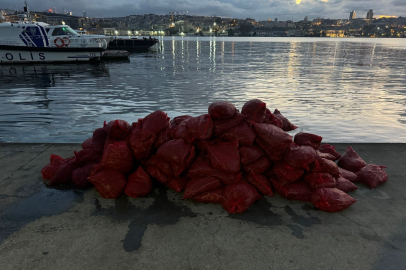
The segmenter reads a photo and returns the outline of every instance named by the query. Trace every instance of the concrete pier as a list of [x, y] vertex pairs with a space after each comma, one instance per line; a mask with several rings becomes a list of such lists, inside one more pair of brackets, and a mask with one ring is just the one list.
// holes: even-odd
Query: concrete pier
[[257, 202], [243, 214], [227, 214], [220, 205], [199, 203], [181, 199], [180, 195], [158, 184], [150, 196], [136, 199], [125, 197], [113, 200], [103, 199], [94, 189], [80, 190], [61, 190], [46, 188], [42, 181], [40, 171], [48, 162], [51, 153], [67, 157], [80, 148], [80, 144], [0, 144], [0, 269], [221, 269], [397, 269], [406, 269], [406, 168], [406, 144], [336, 144], [337, 150], [342, 154], [348, 145], [352, 146], [366, 162], [386, 166], [390, 181], [372, 190], [359, 183], [359, 189], [349, 194], [359, 201], [340, 213], [328, 213], [317, 210], [309, 203], [287, 200], [279, 196], [267, 197]]

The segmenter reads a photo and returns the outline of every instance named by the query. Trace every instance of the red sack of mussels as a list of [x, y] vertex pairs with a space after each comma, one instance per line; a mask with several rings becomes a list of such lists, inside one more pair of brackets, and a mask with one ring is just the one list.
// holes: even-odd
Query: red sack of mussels
[[152, 190], [152, 180], [156, 180], [178, 193], [184, 191], [183, 198], [202, 202], [221, 203], [224, 209], [231, 213], [239, 213], [245, 211], [257, 200], [265, 196], [273, 196], [275, 191], [283, 197], [292, 200], [310, 201], [318, 208], [324, 211], [334, 212], [343, 210], [357, 201], [346, 193], [358, 188], [352, 182], [362, 182], [372, 188], [387, 181], [388, 177], [382, 166], [368, 164], [349, 146], [343, 156], [335, 150], [334, 146], [322, 144], [322, 136], [303, 132], [297, 133], [292, 142], [292, 136], [286, 132], [298, 128], [276, 109], [272, 112], [262, 100], [254, 99], [245, 103], [240, 113], [234, 105], [226, 101], [213, 102], [208, 108], [208, 113], [197, 116], [182, 115], [171, 120], [164, 111], [156, 111], [137, 121], [131, 125], [123, 120], [114, 120], [95, 130], [92, 136], [83, 142], [81, 151], [75, 152], [75, 156], [65, 159], [56, 155], [51, 155], [50, 163], [41, 170], [42, 175], [51, 185], [70, 184], [78, 188], [88, 187], [92, 183], [103, 198], [116, 198], [123, 194], [135, 198], [148, 195]]

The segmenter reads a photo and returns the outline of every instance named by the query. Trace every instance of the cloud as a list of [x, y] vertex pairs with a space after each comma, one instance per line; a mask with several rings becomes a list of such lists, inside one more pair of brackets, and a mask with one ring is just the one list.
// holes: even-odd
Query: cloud
[[[348, 18], [350, 10], [355, 10], [357, 13], [357, 17], [363, 17], [369, 9], [373, 9], [375, 14], [382, 14], [402, 16], [406, 16], [406, 0], [386, 0], [384, 6], [381, 0], [209, 0], [205, 1], [187, 0], [113, 0], [29, 0], [30, 10], [42, 11], [56, 6], [57, 12], [62, 12], [63, 8], [79, 16], [86, 10], [88, 16], [101, 17], [110, 17], [152, 13], [157, 14], [167, 14], [171, 12], [188, 11], [192, 15], [202, 15], [209, 16], [215, 13], [219, 16], [238, 18], [245, 18], [249, 17], [259, 20], [263, 20], [278, 17], [279, 20], [284, 20], [291, 19], [296, 21], [303, 19], [306, 15], [311, 19], [316, 17], [333, 18]], [[23, 0], [17, 0], [19, 4], [17, 6], [15, 0], [0, 0], [0, 8], [17, 8], [22, 9], [23, 4]]]

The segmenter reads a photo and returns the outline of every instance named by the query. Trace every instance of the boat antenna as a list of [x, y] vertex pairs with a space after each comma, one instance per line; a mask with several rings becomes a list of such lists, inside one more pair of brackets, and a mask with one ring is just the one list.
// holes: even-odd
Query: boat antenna
[[30, 13], [28, 8], [28, 4], [26, 0], [24, 2], [25, 4], [24, 8], [24, 12], [27, 16], [27, 21], [30, 21]]

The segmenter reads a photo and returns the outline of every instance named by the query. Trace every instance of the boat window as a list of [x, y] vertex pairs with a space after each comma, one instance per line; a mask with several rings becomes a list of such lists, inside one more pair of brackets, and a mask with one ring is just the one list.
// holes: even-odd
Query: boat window
[[29, 36], [34, 35], [40, 35], [39, 29], [36, 27], [27, 27], [24, 31], [23, 29], [23, 33], [25, 33], [29, 35]]
[[58, 28], [55, 28], [52, 34], [52, 36], [69, 35], [75, 35], [76, 37], [77, 33], [74, 30], [69, 27], [62, 27]]

